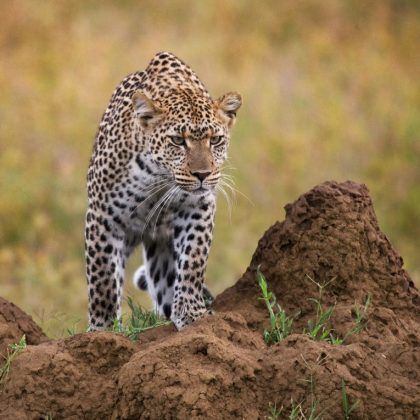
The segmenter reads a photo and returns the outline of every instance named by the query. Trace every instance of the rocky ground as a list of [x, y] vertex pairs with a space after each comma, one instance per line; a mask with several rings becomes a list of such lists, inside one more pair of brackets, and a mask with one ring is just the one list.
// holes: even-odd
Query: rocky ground
[[[60, 340], [49, 340], [28, 316], [11, 303], [0, 299], [0, 351], [5, 355], [7, 344], [17, 342], [24, 333], [29, 345], [13, 362], [7, 379], [0, 389], [0, 418], [11, 419], [94, 419], [183, 418], [246, 419], [269, 418], [275, 405], [278, 418], [289, 418], [290, 411], [301, 403], [301, 414], [308, 416], [314, 404], [322, 419], [344, 418], [342, 387], [344, 381], [350, 405], [357, 404], [349, 418], [384, 419], [417, 419], [420, 415], [420, 296], [403, 267], [403, 262], [379, 228], [367, 187], [358, 184], [327, 182], [314, 188], [286, 207], [286, 220], [274, 224], [260, 240], [249, 267], [237, 283], [217, 297], [215, 303], [216, 315], [200, 321], [178, 333], [171, 325], [148, 331], [136, 343], [119, 334], [106, 332], [80, 334]], [[285, 311], [296, 316], [292, 334], [279, 343], [268, 346], [263, 339], [263, 332], [268, 323], [268, 314], [256, 280], [256, 272], [258, 265]], [[329, 325], [336, 336], [343, 337], [355, 326], [355, 308], [363, 305], [369, 295], [371, 300], [362, 332], [350, 334], [341, 346], [311, 339], [303, 331], [316, 316], [316, 306], [309, 298], [319, 299], [320, 287], [325, 285], [321, 298], [323, 308], [335, 306]]]

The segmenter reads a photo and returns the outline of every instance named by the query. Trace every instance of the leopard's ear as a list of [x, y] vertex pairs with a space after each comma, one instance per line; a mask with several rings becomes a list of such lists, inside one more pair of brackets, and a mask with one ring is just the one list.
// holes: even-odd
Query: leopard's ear
[[147, 96], [143, 91], [137, 90], [132, 97], [133, 108], [135, 113], [139, 118], [141, 123], [144, 128], [151, 126], [159, 120], [163, 113], [163, 111], [154, 103], [152, 99]]
[[216, 102], [216, 106], [219, 112], [223, 119], [226, 120], [229, 126], [233, 125], [236, 117], [236, 113], [242, 104], [242, 98], [240, 94], [235, 92], [230, 92], [220, 97]]

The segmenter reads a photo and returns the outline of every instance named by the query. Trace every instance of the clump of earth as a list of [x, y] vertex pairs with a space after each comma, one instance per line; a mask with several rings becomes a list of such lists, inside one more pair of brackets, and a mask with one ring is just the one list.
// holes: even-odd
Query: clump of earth
[[[128, 419], [149, 418], [164, 419], [181, 418], [248, 419], [267, 418], [275, 412], [279, 418], [288, 418], [291, 410], [299, 406], [302, 413], [307, 415], [314, 406], [323, 419], [344, 418], [343, 383], [349, 406], [354, 406], [349, 418], [390, 419], [416, 419], [420, 417], [420, 295], [403, 266], [403, 261], [379, 228], [367, 187], [349, 181], [343, 183], [327, 182], [317, 186], [286, 206], [286, 219], [270, 227], [260, 240], [249, 267], [236, 284], [217, 297], [214, 304], [216, 314], [197, 322], [180, 332], [172, 326], [156, 328], [141, 335], [138, 341], [132, 341], [123, 335], [109, 332], [84, 333], [58, 340], [49, 340], [28, 316], [8, 301], [0, 300], [0, 351], [4, 354], [8, 345], [26, 334], [28, 345], [13, 361], [7, 379], [0, 389], [0, 418], [30, 419], [47, 418]], [[269, 317], [256, 278], [258, 266], [281, 307], [294, 318], [292, 334], [276, 344], [267, 345], [262, 334], [269, 325]], [[342, 344], [314, 340], [307, 335], [308, 321], [316, 319], [317, 309], [313, 299], [320, 300], [323, 308], [334, 307], [328, 326], [337, 337], [346, 338]], [[354, 327], [356, 308], [362, 308], [370, 300], [360, 332], [348, 334]]]

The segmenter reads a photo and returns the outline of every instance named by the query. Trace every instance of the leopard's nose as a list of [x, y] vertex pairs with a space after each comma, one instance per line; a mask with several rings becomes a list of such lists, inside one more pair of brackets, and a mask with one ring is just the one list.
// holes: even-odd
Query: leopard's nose
[[211, 174], [211, 171], [197, 171], [195, 172], [191, 172], [192, 175], [196, 177], [202, 182]]

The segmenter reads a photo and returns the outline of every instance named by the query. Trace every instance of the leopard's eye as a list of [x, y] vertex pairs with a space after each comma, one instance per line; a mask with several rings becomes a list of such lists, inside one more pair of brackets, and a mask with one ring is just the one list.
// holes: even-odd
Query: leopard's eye
[[210, 139], [210, 143], [213, 147], [214, 146], [218, 145], [222, 143], [224, 137], [222, 136], [215, 136]]
[[180, 136], [169, 136], [170, 141], [175, 145], [178, 146], [184, 146], [186, 143], [184, 138]]

